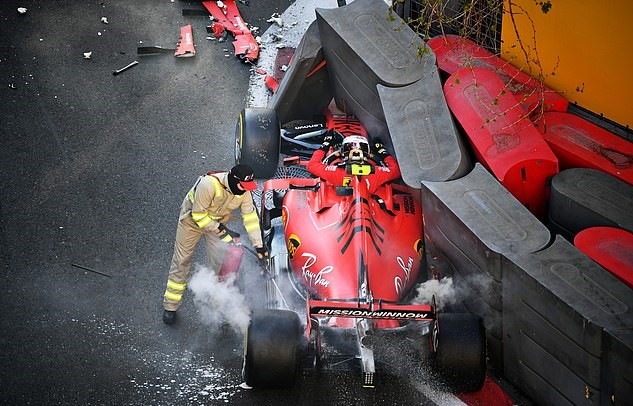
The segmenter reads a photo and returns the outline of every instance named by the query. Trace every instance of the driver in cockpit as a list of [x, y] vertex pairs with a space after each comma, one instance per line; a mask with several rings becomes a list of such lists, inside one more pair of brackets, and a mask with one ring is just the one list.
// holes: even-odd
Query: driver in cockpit
[[[338, 131], [332, 130], [325, 136], [321, 147], [315, 151], [307, 165], [308, 171], [317, 176], [337, 186], [349, 186], [354, 176], [359, 176], [360, 180], [366, 182], [369, 193], [374, 193], [382, 184], [398, 178], [401, 174], [399, 166], [396, 161], [388, 152], [380, 140], [375, 139], [371, 149], [367, 139], [360, 135], [352, 135], [345, 137]], [[336, 149], [336, 146], [340, 141], [340, 148]]]

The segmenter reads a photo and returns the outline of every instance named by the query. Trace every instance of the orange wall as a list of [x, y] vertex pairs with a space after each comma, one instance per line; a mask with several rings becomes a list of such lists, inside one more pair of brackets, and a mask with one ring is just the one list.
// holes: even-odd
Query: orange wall
[[[633, 129], [633, 0], [550, 0], [552, 7], [548, 13], [544, 14], [534, 0], [513, 0], [513, 12], [527, 13], [534, 22], [534, 31], [528, 17], [514, 14], [523, 44], [530, 53], [529, 59], [539, 58], [548, 87], [561, 92], [569, 101], [605, 117], [619, 124]], [[502, 29], [502, 57], [519, 67], [525, 66], [525, 58], [518, 48], [513, 26], [508, 14], [508, 0], [506, 0]]]

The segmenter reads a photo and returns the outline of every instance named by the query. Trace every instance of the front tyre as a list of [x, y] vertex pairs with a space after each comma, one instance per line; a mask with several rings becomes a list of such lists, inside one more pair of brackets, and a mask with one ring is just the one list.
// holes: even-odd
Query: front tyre
[[271, 178], [274, 174], [277, 168], [279, 159], [281, 138], [280, 135], [280, 124], [276, 113], [273, 109], [265, 108], [245, 108], [241, 112], [236, 125], [235, 138], [235, 163], [249, 165], [253, 170], [256, 178]]
[[243, 376], [246, 384], [252, 387], [289, 387], [293, 385], [296, 378], [299, 362], [299, 352], [302, 335], [301, 323], [297, 314], [293, 311], [273, 309], [262, 309], [254, 312], [248, 327], [246, 337], [243, 371]]
[[438, 318], [439, 332], [438, 345], [436, 355], [436, 365], [441, 377], [452, 391], [459, 392], [469, 392], [481, 390], [486, 376], [486, 348], [485, 331], [481, 319], [471, 314], [449, 313], [440, 313]]

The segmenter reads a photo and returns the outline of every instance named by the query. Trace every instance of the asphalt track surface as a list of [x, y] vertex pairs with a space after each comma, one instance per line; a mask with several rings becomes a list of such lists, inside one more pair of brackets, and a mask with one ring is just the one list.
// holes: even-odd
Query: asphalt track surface
[[[209, 282], [203, 250], [196, 253], [197, 292], [188, 291], [176, 325], [168, 327], [161, 322], [162, 301], [180, 201], [199, 173], [231, 168], [235, 119], [245, 104], [251, 67], [233, 58], [231, 44], [205, 40], [205, 17], [182, 17], [181, 8], [197, 6], [196, 2], [161, 0], [4, 1], [0, 2], [0, 169], [0, 253], [2, 260], [0, 331], [0, 405], [188, 405], [207, 404], [262, 405], [405, 405], [454, 404], [453, 398], [429, 389], [417, 365], [408, 365], [394, 348], [394, 361], [375, 390], [362, 389], [356, 374], [344, 372], [302, 376], [294, 388], [286, 390], [250, 390], [240, 387], [243, 344], [242, 319], [234, 320], [258, 304], [261, 280], [248, 253], [243, 261], [241, 287], [244, 294]], [[174, 46], [181, 26], [192, 23], [197, 56], [182, 60], [169, 55], [138, 57], [137, 45]], [[288, 0], [250, 0], [250, 6], [240, 5], [244, 19], [264, 32], [271, 24], [265, 21], [291, 4]], [[112, 72], [135, 60], [141, 63], [115, 77]], [[17, 7], [27, 7], [26, 14], [18, 14]]]

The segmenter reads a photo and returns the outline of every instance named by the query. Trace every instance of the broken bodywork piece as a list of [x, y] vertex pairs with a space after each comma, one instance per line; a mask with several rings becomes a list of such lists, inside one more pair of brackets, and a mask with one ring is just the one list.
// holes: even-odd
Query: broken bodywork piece
[[191, 25], [187, 25], [182, 27], [180, 33], [180, 39], [174, 54], [174, 56], [179, 57], [191, 57], [195, 56], [195, 49], [193, 40], [192, 27]]
[[259, 45], [244, 21], [241, 16], [234, 0], [227, 0], [223, 1], [203, 1], [202, 3], [209, 12], [213, 18], [213, 22], [209, 30], [217, 37], [223, 36], [225, 30], [231, 33], [235, 38], [233, 42], [235, 56], [246, 62], [255, 63], [259, 56]]
[[192, 27], [190, 24], [181, 28], [180, 33], [180, 37], [176, 48], [167, 48], [159, 46], [143, 46], [137, 47], [137, 53], [140, 55], [153, 55], [169, 53], [170, 55], [172, 52], [175, 57], [191, 57], [195, 56], [195, 48], [193, 40]]

